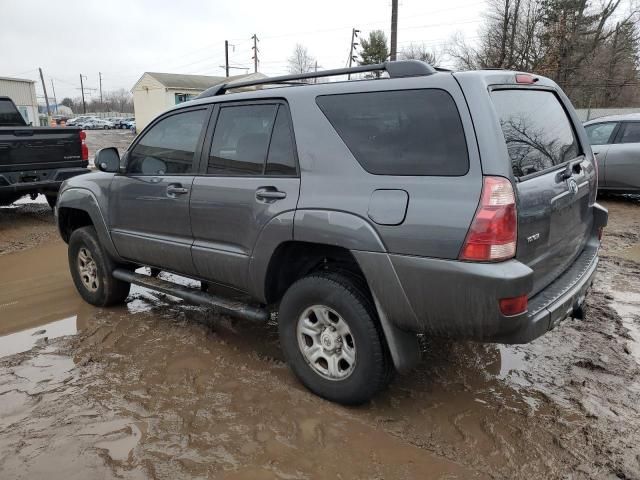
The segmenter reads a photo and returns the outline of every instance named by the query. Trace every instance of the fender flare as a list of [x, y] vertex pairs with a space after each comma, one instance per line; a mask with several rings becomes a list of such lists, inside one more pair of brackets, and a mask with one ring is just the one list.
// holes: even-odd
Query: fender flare
[[107, 252], [114, 260], [121, 261], [112, 240], [107, 227], [107, 223], [100, 208], [96, 197], [93, 192], [85, 188], [76, 187], [72, 187], [66, 189], [59, 194], [56, 212], [58, 228], [62, 236], [62, 231], [59, 218], [61, 208], [70, 208], [86, 212], [89, 216], [96, 231], [100, 242]]

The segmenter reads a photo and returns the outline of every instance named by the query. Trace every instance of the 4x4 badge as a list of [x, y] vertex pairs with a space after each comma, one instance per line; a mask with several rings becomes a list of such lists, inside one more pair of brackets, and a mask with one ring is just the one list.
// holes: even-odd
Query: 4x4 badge
[[578, 190], [578, 186], [576, 181], [574, 179], [570, 179], [568, 183], [569, 189], [573, 195], [577, 194]]

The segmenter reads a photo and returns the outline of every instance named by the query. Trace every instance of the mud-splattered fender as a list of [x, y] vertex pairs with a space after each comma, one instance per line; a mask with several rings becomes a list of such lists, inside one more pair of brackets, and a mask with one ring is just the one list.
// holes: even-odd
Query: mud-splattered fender
[[57, 206], [57, 220], [58, 228], [61, 233], [60, 216], [60, 209], [69, 208], [85, 211], [90, 217], [98, 235], [101, 244], [114, 260], [121, 260], [117, 252], [110, 236], [106, 221], [95, 194], [90, 189], [79, 187], [70, 187], [62, 190], [58, 197]]

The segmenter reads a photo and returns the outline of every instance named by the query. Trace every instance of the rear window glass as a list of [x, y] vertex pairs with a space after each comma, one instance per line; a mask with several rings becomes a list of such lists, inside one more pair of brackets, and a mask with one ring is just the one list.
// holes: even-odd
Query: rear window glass
[[15, 107], [11, 101], [0, 99], [0, 126], [24, 126], [25, 124], [24, 119]]
[[405, 175], [454, 176], [465, 175], [469, 167], [467, 148], [460, 115], [452, 97], [443, 90], [425, 89], [318, 96], [316, 102], [361, 166], [370, 173], [384, 175]]
[[635, 122], [631, 123], [624, 123], [624, 131], [621, 138], [620, 143], [640, 143], [640, 122]]
[[513, 174], [519, 177], [540, 172], [575, 158], [581, 153], [571, 124], [562, 106], [554, 93], [540, 90], [497, 90], [492, 92], [492, 99], [498, 114], [512, 164]]

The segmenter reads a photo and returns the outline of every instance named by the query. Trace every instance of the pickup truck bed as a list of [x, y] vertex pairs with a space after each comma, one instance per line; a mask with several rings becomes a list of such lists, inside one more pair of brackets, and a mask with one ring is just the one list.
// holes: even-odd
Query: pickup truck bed
[[84, 142], [85, 134], [80, 128], [36, 127], [27, 126], [9, 97], [0, 97], [0, 205], [10, 203], [25, 195], [46, 194], [51, 204], [55, 201], [60, 185], [65, 179], [88, 172], [88, 152]]

